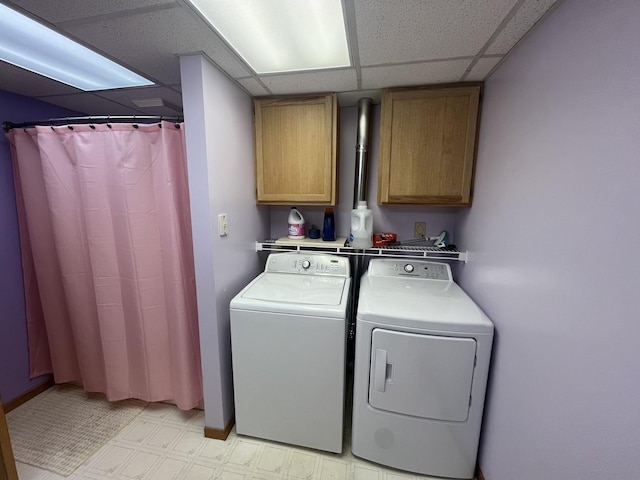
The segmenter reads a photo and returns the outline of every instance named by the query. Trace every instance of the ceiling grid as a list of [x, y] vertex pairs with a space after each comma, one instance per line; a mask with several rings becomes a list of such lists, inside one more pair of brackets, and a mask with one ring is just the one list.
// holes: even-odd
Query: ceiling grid
[[[155, 82], [156, 86], [87, 93], [0, 61], [0, 89], [35, 98], [91, 115], [111, 114], [128, 115], [150, 114], [175, 115], [175, 108], [181, 108], [179, 55], [202, 53], [251, 96], [338, 92], [341, 105], [353, 105], [362, 96], [370, 96], [377, 102], [380, 89], [389, 87], [485, 80], [523, 36], [561, 0], [342, 0], [351, 66], [344, 68], [264, 75], [257, 75], [236, 52], [186, 0], [57, 0], [2, 0], [8, 5], [48, 25]], [[159, 106], [137, 107], [132, 100], [160, 98]]]

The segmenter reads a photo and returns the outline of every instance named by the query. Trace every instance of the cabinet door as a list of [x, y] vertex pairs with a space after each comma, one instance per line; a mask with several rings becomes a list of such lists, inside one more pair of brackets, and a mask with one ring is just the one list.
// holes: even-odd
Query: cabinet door
[[337, 95], [321, 96], [297, 98], [263, 99], [255, 100], [256, 185], [258, 203], [267, 204], [311, 204], [336, 205], [337, 164], [336, 147], [337, 131]]
[[383, 91], [381, 129], [378, 198], [379, 204], [420, 204], [462, 206], [470, 206], [481, 84], [465, 84], [464, 86], [430, 87], [407, 89], [390, 89]]

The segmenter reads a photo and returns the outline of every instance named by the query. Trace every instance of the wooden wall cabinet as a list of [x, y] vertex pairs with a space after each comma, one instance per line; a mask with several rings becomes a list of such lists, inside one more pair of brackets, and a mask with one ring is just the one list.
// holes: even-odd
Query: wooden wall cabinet
[[338, 119], [337, 96], [333, 94], [318, 96], [254, 99], [256, 171], [256, 199], [258, 204], [289, 205], [337, 205], [337, 143]]
[[482, 84], [462, 84], [456, 85], [393, 89], [384, 89], [382, 97], [378, 195], [378, 204], [414, 204], [460, 206], [471, 206], [471, 199], [476, 141]]

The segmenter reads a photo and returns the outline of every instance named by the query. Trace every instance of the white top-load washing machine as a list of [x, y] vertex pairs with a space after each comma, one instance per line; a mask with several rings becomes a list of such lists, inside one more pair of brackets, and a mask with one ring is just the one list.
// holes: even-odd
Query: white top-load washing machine
[[352, 439], [352, 452], [356, 456], [389, 466], [426, 475], [470, 480], [474, 475], [493, 336], [493, 324], [473, 301], [453, 282], [449, 264], [421, 261], [406, 261], [395, 259], [373, 259], [361, 281], [356, 326]]
[[236, 432], [241, 434], [338, 453], [342, 452], [345, 379], [346, 321], [349, 304], [350, 272], [349, 259], [332, 255], [287, 252], [271, 254], [267, 259], [265, 271], [244, 288], [230, 303], [230, 319], [235, 402]]

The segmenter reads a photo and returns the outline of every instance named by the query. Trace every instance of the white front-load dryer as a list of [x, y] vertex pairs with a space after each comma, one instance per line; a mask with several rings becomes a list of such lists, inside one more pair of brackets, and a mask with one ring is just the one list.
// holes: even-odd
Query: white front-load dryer
[[392, 259], [373, 259], [361, 281], [356, 322], [356, 336], [352, 433], [352, 452], [356, 456], [391, 467], [437, 477], [470, 479], [474, 476], [493, 336], [493, 324], [473, 301], [453, 281], [449, 265], [441, 263]]
[[342, 453], [346, 355], [346, 320], [350, 304], [350, 266], [347, 258], [323, 254], [286, 252], [270, 254], [264, 271], [230, 301], [230, 320], [236, 429], [236, 433], [337, 453]]

